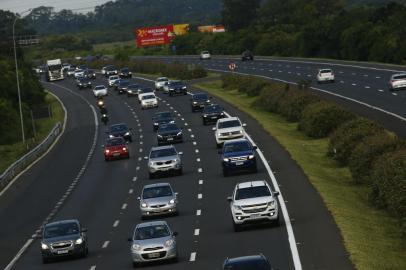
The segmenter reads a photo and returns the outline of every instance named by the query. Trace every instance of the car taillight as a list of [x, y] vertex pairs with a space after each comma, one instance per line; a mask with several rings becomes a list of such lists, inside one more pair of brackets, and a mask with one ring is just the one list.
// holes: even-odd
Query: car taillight
[[127, 148], [125, 147], [122, 148], [123, 151], [127, 151]]
[[107, 154], [111, 151], [108, 149], [106, 149], [105, 152]]

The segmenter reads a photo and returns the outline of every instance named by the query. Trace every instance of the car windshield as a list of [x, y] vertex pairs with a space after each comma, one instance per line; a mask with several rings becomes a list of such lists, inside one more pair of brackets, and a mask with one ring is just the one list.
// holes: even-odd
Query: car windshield
[[128, 88], [133, 89], [138, 89], [139, 87], [139, 85], [135, 84], [132, 84], [128, 85]]
[[91, 81], [87, 78], [80, 78], [79, 81], [83, 83], [83, 82], [87, 82]]
[[218, 112], [222, 112], [222, 108], [218, 105], [212, 105], [210, 106], [206, 106], [204, 109], [204, 113], [211, 113]]
[[406, 74], [402, 75], [404, 74], [400, 75], [398, 75], [393, 77], [393, 79], [397, 80], [401, 80], [406, 79]]
[[102, 90], [106, 88], [103, 86], [97, 86], [96, 85], [95, 90]]
[[112, 80], [116, 80], [120, 77], [116, 76], [112, 76], [108, 79]]
[[69, 223], [64, 223], [51, 225], [47, 225], [44, 230], [44, 238], [50, 238], [64, 236], [75, 234], [79, 234], [79, 227], [77, 223], [73, 222]]
[[110, 66], [106, 67], [106, 70], [111, 71], [117, 69], [113, 66]]
[[84, 71], [81, 69], [79, 69], [74, 72], [76, 73], [80, 73]]
[[121, 69], [121, 72], [128, 72], [130, 70], [128, 68], [125, 68]]
[[143, 88], [141, 91], [141, 93], [152, 93], [155, 91], [151, 88]]
[[155, 95], [144, 95], [146, 96], [142, 96], [142, 100], [153, 99], [155, 98]]
[[106, 142], [106, 146], [114, 146], [123, 145], [125, 144], [125, 140], [124, 139], [120, 137], [121, 138], [115, 138], [111, 139]]
[[172, 191], [170, 187], [171, 186], [157, 186], [159, 187], [155, 187], [145, 188], [143, 191], [142, 198], [145, 199], [155, 198], [159, 197], [163, 197], [172, 196]]
[[179, 129], [176, 124], [168, 124], [164, 125], [161, 125], [159, 128], [159, 132], [175, 131], [179, 130]]
[[119, 85], [120, 83], [120, 86], [128, 86], [129, 85], [129, 81], [120, 81]]
[[266, 262], [267, 261], [260, 259], [262, 260], [254, 260], [240, 261], [233, 263], [228, 264], [223, 268], [226, 270], [271, 270], [270, 264]]
[[169, 80], [166, 78], [159, 78], [158, 77], [157, 82], [164, 82]]
[[332, 70], [321, 70], [320, 73], [323, 74], [328, 73], [332, 73]]
[[171, 84], [169, 85], [174, 86], [181, 86], [184, 84], [180, 81], [173, 81], [169, 83]]
[[237, 120], [232, 120], [228, 121], [220, 122], [218, 126], [219, 129], [235, 127], [237, 127], [241, 126], [240, 122]]
[[150, 158], [156, 158], [169, 156], [173, 156], [177, 154], [175, 149], [173, 148], [164, 148], [166, 149], [161, 149], [152, 151], [150, 155]]
[[125, 125], [121, 124], [119, 125], [114, 125], [110, 127], [110, 131], [113, 132], [123, 132], [128, 130], [128, 127]]
[[159, 112], [155, 114], [154, 117], [155, 118], [157, 119], [162, 118], [171, 118], [172, 116], [170, 112]]
[[136, 232], [135, 233], [135, 240], [143, 240], [155, 238], [160, 238], [169, 236], [170, 234], [168, 227], [165, 225], [152, 225], [154, 226], [149, 226], [137, 228]]
[[256, 186], [254, 187], [240, 188], [236, 190], [235, 200], [240, 200], [252, 198], [263, 197], [270, 196], [271, 194], [267, 186]]
[[207, 100], [208, 98], [207, 94], [194, 94], [193, 97], [194, 100]]
[[209, 52], [207, 51], [203, 51], [200, 53], [205, 54], [209, 54]]
[[240, 141], [242, 142], [238, 142], [226, 143], [224, 146], [224, 153], [235, 152], [237, 152], [248, 151], [252, 149], [250, 143], [246, 141]]

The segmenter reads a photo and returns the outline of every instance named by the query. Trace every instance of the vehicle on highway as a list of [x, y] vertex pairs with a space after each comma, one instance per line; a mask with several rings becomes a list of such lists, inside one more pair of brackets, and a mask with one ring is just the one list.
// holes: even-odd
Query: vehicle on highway
[[163, 124], [159, 125], [159, 127], [157, 131], [157, 141], [158, 145], [170, 144], [175, 143], [181, 143], [183, 142], [183, 138], [182, 129], [175, 123], [170, 123], [166, 124]]
[[101, 97], [106, 96], [108, 95], [108, 91], [106, 86], [102, 85], [98, 85], [93, 89], [93, 93], [95, 97]]
[[319, 69], [316, 77], [317, 83], [329, 82], [333, 82], [335, 81], [335, 77], [334, 73], [332, 69]]
[[74, 76], [74, 74], [76, 70], [76, 68], [74, 67], [70, 67], [67, 71], [66, 73], [68, 77], [70, 77]]
[[241, 138], [245, 138], [245, 132], [244, 128], [247, 124], [242, 124], [239, 118], [237, 117], [229, 117], [227, 118], [222, 118], [217, 121], [216, 125], [217, 126], [212, 129], [215, 131], [215, 136], [217, 147], [220, 148], [226, 140], [236, 139]]
[[139, 97], [141, 101], [141, 109], [145, 109], [158, 107], [158, 101], [154, 93], [145, 93], [143, 94], [139, 94]]
[[404, 89], [406, 89], [406, 73], [401, 73], [399, 74], [393, 74], [390, 79], [389, 84], [389, 90], [392, 91]]
[[118, 75], [111, 75], [113, 76], [109, 76], [108, 79], [108, 83], [109, 87], [113, 87], [114, 83], [118, 80], [120, 79]]
[[162, 90], [166, 82], [170, 81], [169, 80], [167, 77], [160, 77], [156, 79], [154, 85], [155, 83], [155, 89], [158, 90]]
[[132, 142], [132, 131], [131, 133], [132, 128], [130, 128], [124, 123], [117, 123], [119, 124], [114, 124], [110, 126], [108, 132], [107, 130], [108, 136], [109, 138], [122, 137], [127, 141]]
[[268, 260], [262, 253], [258, 255], [244, 256], [242, 257], [228, 258], [225, 260], [223, 266], [223, 270], [273, 270], [272, 266]]
[[155, 93], [153, 89], [149, 87], [141, 87], [138, 91], [138, 102], [141, 103], [141, 100], [143, 99], [141, 99], [143, 94], [153, 94]]
[[88, 78], [91, 79], [96, 79], [96, 75], [95, 71], [91, 69], [86, 69], [88, 70], [85, 70], [83, 74], [84, 74], [83, 76]]
[[151, 221], [153, 222], [148, 222], [137, 224], [134, 230], [132, 237], [128, 239], [131, 243], [130, 251], [132, 258], [133, 266], [136, 267], [140, 264], [149, 262], [167, 260], [172, 260], [176, 261], [178, 256], [176, 239], [177, 233], [172, 231], [166, 221]]
[[118, 71], [116, 67], [113, 65], [109, 65], [103, 68], [102, 69], [102, 73], [105, 77], [109, 77], [113, 75], [118, 75]]
[[235, 231], [239, 231], [243, 225], [252, 223], [271, 222], [279, 225], [278, 201], [277, 198], [280, 192], [272, 192], [272, 191], [268, 183], [264, 180], [259, 180], [257, 181], [253, 181], [238, 183], [235, 187], [232, 196], [227, 198], [230, 203], [230, 207]]
[[63, 80], [64, 78], [64, 73], [62, 65], [61, 59], [54, 59], [52, 60], [48, 60], [46, 61], [45, 72], [45, 77], [47, 81]]
[[218, 119], [224, 118], [225, 117], [224, 110], [220, 105], [216, 104], [209, 104], [205, 106], [202, 113], [202, 117], [203, 125], [206, 125], [210, 123], [216, 123]]
[[156, 112], [153, 117], [152, 119], [153, 125], [153, 130], [156, 131], [157, 131], [160, 125], [165, 124], [171, 123], [175, 123], [175, 120], [171, 112], [167, 111], [162, 111], [160, 112]]
[[63, 63], [62, 66], [62, 70], [63, 72], [67, 72], [71, 67], [72, 66], [68, 63]]
[[50, 223], [45, 224], [43, 228], [41, 239], [41, 250], [43, 263], [46, 263], [55, 258], [67, 256], [77, 256], [86, 257], [88, 253], [87, 229], [83, 228], [77, 219], [73, 219], [71, 220], [63, 220], [57, 221]]
[[145, 157], [148, 161], [149, 178], [152, 179], [158, 174], [169, 173], [174, 173], [177, 175], [183, 175], [183, 167], [181, 159], [182, 152], [177, 152], [176, 148], [172, 144], [167, 146], [160, 146], [151, 148], [149, 156]]
[[81, 78], [78, 78], [77, 82], [77, 86], [79, 89], [88, 88], [92, 88], [92, 82], [89, 78], [83, 77], [79, 77]]
[[168, 214], [177, 214], [177, 202], [178, 204], [177, 196], [178, 194], [174, 192], [170, 184], [168, 183], [155, 183], [157, 184], [144, 185], [141, 195], [138, 199], [140, 202], [140, 210], [142, 219], [153, 216]]
[[80, 69], [84, 71], [88, 69], [88, 67], [86, 65], [83, 64], [79, 65], [77, 68], [76, 66], [77, 70]]
[[103, 97], [99, 97], [98, 96], [97, 101], [96, 103], [99, 108], [99, 109], [104, 108], [106, 107], [104, 106], [105, 104]]
[[107, 126], [107, 124], [109, 120], [108, 114], [106, 113], [102, 113], [101, 116], [101, 120], [105, 126], [106, 124]]
[[201, 51], [200, 56], [200, 60], [206, 60], [211, 59], [211, 53], [210, 55], [209, 51]]
[[130, 157], [129, 150], [127, 143], [123, 137], [116, 137], [112, 138], [107, 138], [104, 146], [103, 144], [102, 146], [104, 150], [104, 155], [105, 161], [108, 161], [122, 158], [126, 158], [128, 159]]
[[221, 158], [223, 174], [226, 178], [231, 172], [242, 171], [249, 171], [255, 173], [257, 172], [257, 166], [255, 154], [257, 147], [252, 145], [249, 140], [245, 139], [236, 139], [225, 141], [222, 150], [218, 152], [221, 154]]
[[118, 84], [117, 86], [117, 90], [118, 94], [126, 94], [127, 92], [128, 87], [130, 84], [131, 83], [127, 80], [120, 79]]
[[130, 68], [126, 67], [121, 69], [120, 70], [119, 74], [120, 78], [131, 78], [132, 76], [132, 72], [128, 69]]
[[76, 69], [74, 72], [74, 78], [76, 78], [76, 79], [80, 77], [83, 77], [84, 75], [84, 70], [80, 69]]
[[206, 93], [200, 92], [193, 94], [191, 100], [191, 108], [192, 112], [201, 111], [203, 110], [206, 105], [210, 104], [211, 100], [211, 96], [210, 98]]
[[252, 52], [250, 50], [246, 50], [242, 53], [241, 58], [241, 60], [244, 61], [252, 61], [254, 60], [254, 56]]
[[127, 88], [127, 92], [126, 92], [128, 97], [134, 96], [138, 96], [139, 91], [141, 88], [142, 87], [138, 84], [131, 83], [133, 84], [129, 84]]
[[176, 94], [180, 94], [187, 95], [187, 86], [182, 81], [178, 80], [174, 81], [170, 81], [168, 84], [168, 93], [170, 96], [174, 96]]
[[171, 81], [171, 80], [164, 82], [163, 85], [162, 90], [164, 94], [165, 94], [169, 93], [169, 85]]

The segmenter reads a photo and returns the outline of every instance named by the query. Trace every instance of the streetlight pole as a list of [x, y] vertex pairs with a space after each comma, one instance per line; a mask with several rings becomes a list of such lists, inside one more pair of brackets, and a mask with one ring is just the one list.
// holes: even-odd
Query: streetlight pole
[[[21, 96], [19, 81], [18, 65], [17, 58], [17, 54], [15, 36], [15, 27], [16, 21], [20, 18], [16, 15], [15, 19], [14, 19], [12, 31], [13, 37], [14, 53], [15, 63], [16, 77], [17, 89], [18, 95], [19, 109], [21, 126], [22, 140], [23, 144], [25, 144], [25, 137], [24, 126], [22, 109]], [[19, 15], [21, 15], [24, 13], [31, 11], [31, 9], [29, 9], [24, 11]]]

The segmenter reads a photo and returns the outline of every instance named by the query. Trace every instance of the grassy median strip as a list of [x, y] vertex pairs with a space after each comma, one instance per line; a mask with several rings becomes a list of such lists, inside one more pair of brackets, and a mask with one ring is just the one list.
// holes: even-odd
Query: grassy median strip
[[367, 187], [352, 184], [351, 175], [347, 167], [341, 167], [334, 161], [326, 156], [328, 145], [328, 139], [313, 139], [306, 136], [301, 132], [297, 130], [297, 123], [288, 122], [278, 115], [250, 106], [258, 97], [249, 97], [234, 90], [226, 91], [221, 88], [221, 80], [204, 83], [193, 84], [194, 86], [220, 98], [252, 116], [289, 152], [292, 157], [301, 167], [314, 187], [317, 189], [334, 218], [343, 237], [345, 246], [350, 255], [351, 260], [357, 269], [371, 270], [376, 269], [406, 269], [406, 245], [400, 234], [397, 220], [389, 216], [385, 211], [378, 210], [368, 205], [366, 197]]
[[[23, 145], [21, 142], [9, 145], [0, 145], [0, 175], [13, 163], [33, 148], [44, 140], [57, 122], [63, 123], [64, 119], [64, 111], [61, 104], [59, 102], [55, 97], [48, 93], [45, 98], [46, 104], [50, 105], [52, 109], [52, 118], [47, 118], [35, 120], [36, 134], [36, 138], [27, 138], [27, 144]], [[27, 125], [31, 125], [33, 123], [24, 123]]]

